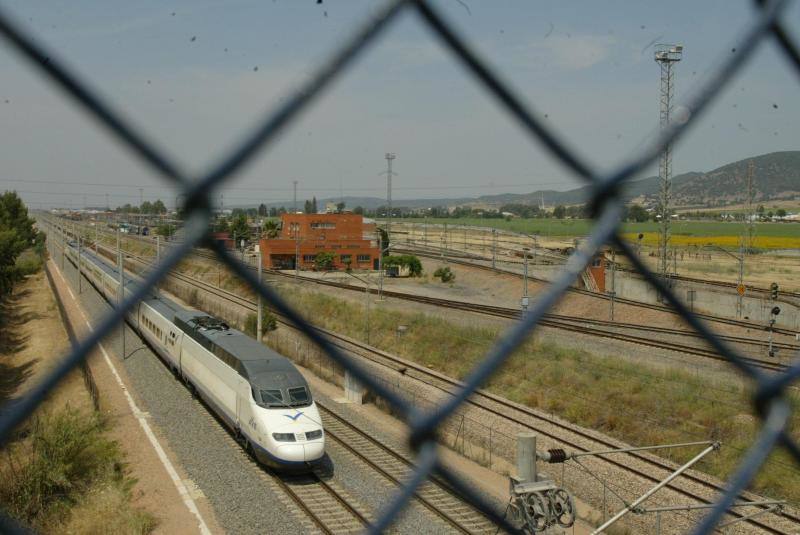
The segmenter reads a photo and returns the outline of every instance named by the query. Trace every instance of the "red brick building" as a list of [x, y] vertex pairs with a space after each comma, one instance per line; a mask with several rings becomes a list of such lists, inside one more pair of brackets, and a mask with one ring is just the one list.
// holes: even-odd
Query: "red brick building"
[[322, 252], [331, 252], [334, 256], [334, 265], [336, 269], [343, 269], [349, 266], [354, 269], [377, 269], [379, 253], [375, 223], [365, 222], [362, 215], [350, 213], [334, 214], [281, 214], [282, 226], [278, 237], [260, 240], [260, 248], [264, 267], [276, 269], [294, 269], [297, 258], [301, 269], [312, 269], [316, 255]]

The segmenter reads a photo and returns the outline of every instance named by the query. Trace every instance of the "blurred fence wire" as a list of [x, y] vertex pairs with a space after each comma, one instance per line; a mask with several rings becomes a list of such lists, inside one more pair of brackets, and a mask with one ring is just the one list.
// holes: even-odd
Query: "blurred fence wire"
[[[24, 421], [68, 372], [83, 362], [89, 352], [122, 320], [123, 314], [157, 284], [195, 245], [210, 246], [224, 263], [281, 313], [287, 316], [337, 364], [348, 369], [356, 378], [388, 403], [410, 425], [411, 446], [416, 455], [416, 473], [378, 516], [370, 531], [383, 532], [408, 502], [417, 488], [434, 472], [448, 482], [470, 502], [511, 533], [516, 531], [462, 479], [444, 467], [436, 452], [437, 431], [468, 396], [495, 372], [533, 331], [545, 313], [574, 282], [600, 247], [608, 243], [625, 253], [649, 283], [653, 285], [684, 319], [753, 384], [753, 402], [762, 420], [760, 432], [716, 505], [696, 528], [695, 533], [711, 533], [739, 493], [749, 484], [774, 448], [783, 447], [800, 462], [800, 448], [786, 430], [792, 412], [783, 392], [800, 374], [800, 362], [793, 363], [785, 372], [771, 376], [753, 367], [690, 312], [658, 276], [648, 269], [619, 234], [623, 202], [619, 195], [623, 183], [657, 159], [666, 145], [683, 136], [753, 55], [758, 47], [770, 40], [783, 52], [788, 64], [800, 75], [800, 53], [785, 28], [781, 15], [789, 0], [755, 1], [752, 19], [738, 37], [736, 50], [718, 64], [708, 78], [683, 105], [692, 113], [686, 123], [669, 125], [654, 140], [627, 157], [610, 172], [602, 173], [562, 141], [493, 69], [443, 17], [432, 3], [421, 0], [395, 0], [382, 3], [310, 78], [308, 82], [261, 120], [258, 127], [241, 143], [200, 176], [190, 176], [130, 124], [83, 79], [70, 69], [10, 16], [5, 9], [0, 9], [0, 32], [15, 51], [35, 67], [54, 85], [71, 97], [76, 106], [95, 119], [99, 125], [152, 168], [153, 172], [183, 191], [186, 217], [185, 242], [171, 249], [145, 278], [139, 290], [105, 318], [101, 325], [73, 348], [47, 378], [0, 414], [0, 446], [8, 441], [15, 427]], [[511, 327], [466, 378], [462, 390], [433, 408], [420, 409], [396, 393], [327, 341], [270, 288], [259, 284], [255, 276], [226, 250], [208, 239], [211, 201], [217, 190], [256, 155], [266, 150], [314, 99], [318, 98], [404, 11], [411, 11], [431, 33], [520, 126], [526, 134], [592, 188], [593, 229], [584, 246], [573, 254], [563, 271], [520, 322]], [[0, 527], [13, 529], [15, 522], [2, 514]]]

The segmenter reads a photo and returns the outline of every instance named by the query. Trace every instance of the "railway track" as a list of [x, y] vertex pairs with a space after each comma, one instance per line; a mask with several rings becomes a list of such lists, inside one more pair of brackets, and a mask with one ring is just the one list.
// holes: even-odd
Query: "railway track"
[[[405, 456], [366, 433], [329, 409], [318, 403], [324, 420], [326, 435], [392, 483], [400, 487], [410, 476], [415, 467], [412, 461]], [[482, 514], [467, 504], [444, 484], [434, 477], [419, 487], [415, 495], [417, 501], [457, 531], [466, 534], [495, 534], [498, 528]]]
[[[600, 437], [595, 434], [540, 413], [526, 406], [505, 399], [484, 390], [479, 390], [464, 403], [523, 428], [531, 430], [569, 448], [582, 452], [594, 449], [613, 449], [619, 447], [619, 443]], [[317, 329], [334, 343], [342, 348], [355, 353], [378, 365], [388, 368], [450, 394], [463, 386], [459, 381], [414, 363], [329, 331]], [[664, 476], [675, 469], [675, 465], [656, 457], [636, 452], [629, 452], [618, 458], [605, 456], [601, 459], [614, 469], [626, 474], [631, 474], [652, 484], [658, 483]], [[695, 502], [710, 504], [724, 491], [724, 486], [691, 472], [685, 472], [681, 479], [675, 480], [664, 487]], [[250, 300], [179, 273], [169, 274], [230, 302], [254, 311], [256, 305]], [[781, 534], [796, 533], [796, 527], [790, 532], [767, 521], [767, 517], [744, 518], [744, 514], [732, 509], [728, 514], [768, 533]], [[790, 511], [784, 511], [780, 516], [796, 525], [800, 525], [800, 516]], [[642, 463], [647, 469], [633, 466], [626, 458]], [[552, 432], [542, 428], [541, 423], [554, 428], [559, 432]], [[688, 486], [704, 489], [702, 493], [695, 489]]]
[[[561, 330], [620, 341], [692, 355], [719, 362], [728, 362], [712, 349], [676, 341], [659, 340], [647, 335], [639, 335], [628, 332], [619, 332], [620, 329], [681, 336], [700, 340], [704, 338], [694, 331], [648, 326], [594, 319], [579, 319], [567, 316], [554, 314], [545, 314], [539, 325]], [[521, 312], [511, 308], [430, 297], [400, 292], [384, 290], [383, 295], [390, 297], [441, 307], [509, 319], [519, 319]], [[327, 281], [316, 278], [293, 275], [270, 270], [271, 275], [316, 283], [317, 284], [355, 291], [364, 291], [363, 287], [332, 281]], [[742, 358], [754, 367], [774, 372], [786, 370], [786, 364], [767, 359], [749, 356]], [[764, 348], [768, 343], [747, 338], [727, 335], [718, 335], [721, 340], [731, 343], [760, 348]], [[707, 319], [723, 323], [737, 325], [762, 330], [763, 326], [753, 323], [701, 315]], [[772, 342], [775, 349], [791, 352], [800, 351], [800, 345], [778, 342]], [[215, 254], [195, 249], [192, 254], [202, 258], [218, 260]], [[213, 291], [216, 287], [189, 277], [183, 282], [202, 284], [206, 290]], [[633, 301], [638, 306], [644, 306], [674, 313], [670, 308]], [[470, 266], [488, 269], [499, 272], [517, 274], [509, 271], [467, 262]], [[255, 305], [242, 297], [241, 305], [249, 308]], [[791, 334], [791, 332], [775, 329], [776, 334]], [[144, 262], [149, 260], [137, 256], [128, 254], [132, 257]], [[596, 297], [606, 297], [590, 292], [586, 292]], [[188, 277], [174, 271], [175, 276]], [[366, 289], [371, 293], [378, 293], [373, 289]], [[617, 302], [626, 302], [619, 298]], [[586, 290], [572, 289], [581, 292]]]
[[[540, 321], [540, 325], [561, 330], [620, 341], [692, 355], [719, 362], [728, 362], [713, 349], [676, 341], [659, 340], [649, 336], [617, 331], [621, 329], [682, 336], [702, 340], [702, 336], [693, 331], [592, 319], [582, 319], [549, 313]], [[383, 290], [384, 296], [445, 308], [515, 320], [521, 318], [521, 311], [511, 308], [430, 297], [407, 293]], [[295, 275], [269, 270], [270, 275], [295, 280], [300, 280], [337, 288], [362, 292], [365, 288], [349, 284]], [[780, 362], [751, 356], [742, 358], [753, 366], [767, 371], [778, 372], [785, 370], [787, 366]], [[720, 339], [730, 343], [764, 348], [767, 342], [729, 335], [718, 335]], [[713, 321], [761, 330], [763, 326], [754, 323], [700, 315]], [[173, 275], [191, 284], [199, 284], [212, 293], [218, 289], [210, 284], [173, 271]], [[775, 349], [791, 352], [800, 351], [800, 345], [781, 342], [772, 342]], [[202, 258], [219, 260], [213, 253], [195, 249], [192, 254]], [[631, 301], [638, 306], [644, 306], [674, 313], [671, 308]], [[472, 266], [505, 273], [516, 273], [472, 263], [466, 263]], [[239, 296], [241, 306], [253, 308], [255, 303]], [[150, 261], [129, 253], [131, 257], [143, 262]], [[775, 330], [778, 334], [791, 334], [790, 331]], [[596, 297], [606, 297], [590, 292], [586, 292]], [[366, 289], [371, 293], [377, 293], [376, 289]], [[628, 300], [617, 299], [618, 303]], [[572, 289], [581, 292], [586, 290]], [[249, 268], [256, 271], [254, 266]]]
[[[510, 401], [480, 389], [466, 403], [526, 429], [532, 430], [577, 451], [588, 451], [599, 448], [612, 449], [619, 447], [618, 443], [600, 438], [596, 435], [541, 414], [528, 407]], [[403, 359], [330, 331], [317, 329], [339, 347], [362, 356], [375, 363], [419, 380], [448, 394], [452, 394], [462, 386], [461, 382], [407, 360]], [[650, 469], [634, 468], [626, 461], [604, 456], [603, 461], [618, 469], [654, 484], [675, 469], [674, 465], [645, 454], [632, 452], [627, 455], [647, 465]], [[684, 479], [708, 492], [712, 497], [694, 491], [675, 481], [666, 486], [671, 490], [699, 503], [713, 503], [716, 495], [724, 491], [724, 487], [701, 476], [685, 472]], [[183, 275], [179, 275], [187, 283], [198, 282], [198, 286], [234, 303], [255, 310], [253, 302], [245, 298]], [[775, 527], [757, 518], [745, 520], [752, 525], [769, 533], [782, 534], [793, 533]], [[800, 516], [784, 511], [784, 517], [800, 525]], [[558, 428], [560, 433], [545, 432], [539, 424], [543, 423]], [[742, 514], [732, 510], [728, 514], [741, 519]], [[658, 471], [659, 476], [654, 475], [653, 469]], [[585, 446], [588, 441], [594, 446]], [[565, 434], [575, 436], [569, 439]]]
[[[754, 322], [694, 312], [695, 316], [710, 322], [721, 323], [745, 328], [763, 330], [765, 325]], [[521, 273], [511, 270], [499, 268], [494, 268], [488, 265], [447, 257], [449, 263], [457, 264], [492, 272], [496, 273], [522, 277]], [[655, 310], [672, 314], [678, 314], [671, 307], [623, 298], [615, 297], [615, 303]], [[610, 296], [579, 288], [571, 287], [567, 291], [609, 301]], [[776, 326], [772, 331], [777, 334], [783, 334], [789, 336], [795, 336], [796, 332]], [[426, 258], [439, 259], [438, 255], [408, 249], [407, 251]], [[528, 279], [546, 284], [551, 282], [544, 279], [529, 276]], [[407, 250], [399, 249], [394, 249], [399, 252]]]
[[316, 471], [296, 476], [277, 475], [274, 480], [277, 484], [297, 505], [322, 533], [331, 535], [336, 534], [350, 534], [361, 533], [371, 524], [366, 515], [358, 511], [339, 490], [327, 482]]
[[[721, 362], [728, 362], [714, 350], [684, 343], [654, 339], [650, 336], [640, 336], [632, 334], [612, 331], [607, 329], [624, 329], [689, 337], [703, 340], [702, 336], [693, 331], [590, 319], [581, 319], [555, 314], [545, 314], [540, 324], [544, 326], [578, 333], [585, 334], [694, 355]], [[430, 305], [515, 320], [521, 318], [521, 311], [511, 308], [479, 304], [384, 290], [382, 294], [386, 296]], [[363, 287], [315, 278], [291, 275], [271, 270], [270, 275], [306, 281], [337, 288], [363, 292]], [[785, 364], [755, 357], [746, 357], [745, 360], [753, 366], [770, 371], [782, 371], [786, 369]], [[719, 335], [720, 339], [733, 343], [763, 348], [768, 343], [747, 338], [725, 335]], [[778, 342], [774, 342], [772, 347], [792, 352], [800, 350], [800, 345]], [[208, 288], [216, 288], [206, 283], [202, 283]], [[367, 289], [371, 293], [377, 293], [377, 290]], [[206, 253], [198, 252], [201, 256], [206, 257]], [[216, 258], [209, 253], [208, 257]]]
[[[737, 287], [737, 282], [704, 279], [682, 275], [670, 275], [671, 279], [724, 288], [735, 291]], [[508, 256], [521, 258], [523, 245], [515, 242], [504, 242], [513, 244], [509, 247], [498, 245], [497, 250], [499, 260], [505, 263], [522, 265], [522, 261], [503, 257]], [[448, 259], [453, 258], [459, 258], [489, 261], [491, 260], [474, 253], [470, 253], [462, 250], [446, 248], [444, 252]], [[442, 255], [441, 247], [407, 242], [403, 245], [419, 250], [423, 248], [433, 254]], [[536, 257], [551, 259], [551, 263], [566, 262], [566, 257], [559, 258], [556, 254], [544, 249], [542, 254], [537, 251]], [[780, 300], [800, 300], [800, 292], [780, 290]], [[770, 295], [770, 289], [747, 284], [746, 291], [762, 295]], [[617, 270], [632, 273], [639, 273], [631, 268], [617, 264]], [[472, 246], [476, 245], [473, 239]], [[504, 243], [498, 240], [498, 244]]]

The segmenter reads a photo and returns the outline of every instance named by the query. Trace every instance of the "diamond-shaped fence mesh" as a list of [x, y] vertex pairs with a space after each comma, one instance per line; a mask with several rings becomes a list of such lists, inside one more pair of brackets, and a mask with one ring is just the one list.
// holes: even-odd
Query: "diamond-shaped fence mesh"
[[[781, 14], [789, 1], [756, 1], [751, 22], [740, 37], [735, 52], [717, 66], [706, 82], [683, 104], [692, 112], [688, 122], [670, 125], [652, 142], [627, 158], [611, 172], [601, 173], [566, 146], [471, 49], [431, 4], [422, 0], [393, 0], [382, 4], [285, 104], [272, 111], [246, 140], [200, 177], [190, 177], [119, 115], [91, 89], [90, 85], [68, 69], [0, 9], [0, 31], [17, 53], [36, 67], [99, 124], [152, 167], [153, 171], [183, 190], [186, 217], [184, 241], [172, 249], [144, 279], [143, 284], [65, 357], [43, 381], [0, 415], [0, 445], [6, 443], [15, 427], [26, 419], [67, 373], [82, 363], [91, 350], [123, 319], [123, 315], [168, 273], [196, 245], [210, 246], [225, 264], [336, 362], [389, 404], [406, 421], [411, 431], [410, 444], [416, 455], [416, 472], [369, 528], [374, 532], [385, 530], [431, 473], [440, 476], [467, 500], [511, 533], [516, 531], [462, 479], [445, 468], [436, 452], [436, 428], [501, 366], [536, 327], [549, 308], [568, 290], [600, 247], [609, 243], [625, 253], [640, 273], [709, 344], [752, 382], [755, 406], [762, 419], [760, 432], [716, 505], [696, 528], [695, 533], [710, 533], [740, 493], [758, 473], [763, 462], [776, 447], [783, 447], [800, 462], [800, 448], [786, 430], [792, 411], [783, 393], [800, 374], [800, 361], [778, 374], [769, 375], [754, 367], [692, 314], [660, 278], [645, 266], [619, 234], [622, 202], [618, 193], [626, 181], [655, 161], [666, 146], [681, 137], [764, 42], [771, 40], [782, 50], [790, 67], [800, 73], [800, 51], [784, 29]], [[267, 150], [281, 132], [351, 64], [405, 9], [413, 12], [466, 69], [526, 132], [565, 166], [593, 188], [594, 227], [584, 246], [571, 257], [565, 269], [523, 318], [503, 336], [464, 380], [463, 388], [437, 407], [424, 411], [405, 400], [320, 335], [269, 287], [259, 284], [255, 276], [222, 247], [207, 239], [214, 192], [259, 152]], [[0, 527], [13, 528], [14, 522], [0, 514]]]

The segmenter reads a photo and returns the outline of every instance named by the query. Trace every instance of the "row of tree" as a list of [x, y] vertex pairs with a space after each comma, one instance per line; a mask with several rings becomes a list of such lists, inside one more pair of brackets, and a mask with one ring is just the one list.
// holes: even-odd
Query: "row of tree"
[[[489, 210], [467, 207], [458, 207], [451, 209], [446, 206], [433, 206], [425, 211], [425, 215], [432, 218], [472, 218], [497, 219], [514, 217], [527, 218], [546, 218], [551, 217], [559, 219], [571, 218], [576, 219], [591, 218], [590, 204], [574, 205], [557, 205], [552, 211], [544, 210], [540, 206], [517, 203], [510, 203], [500, 206], [499, 210]], [[288, 212], [285, 207], [268, 207], [263, 203], [257, 208], [234, 208], [231, 214], [235, 217], [243, 215], [249, 217], [278, 217]], [[623, 220], [641, 222], [646, 221], [654, 216], [641, 205], [635, 204], [625, 207]], [[351, 212], [371, 217], [387, 217], [390, 211], [387, 206], [379, 206], [373, 210], [357, 206]], [[406, 207], [392, 207], [391, 214], [393, 218], [414, 217], [419, 217], [419, 211], [410, 209]], [[317, 213], [318, 209], [316, 197], [304, 202], [304, 213]], [[341, 202], [336, 205], [337, 212], [342, 212], [346, 207], [345, 203]]]
[[163, 214], [167, 213], [167, 209], [164, 203], [159, 199], [154, 202], [145, 201], [139, 206], [134, 206], [129, 203], [118, 207], [114, 211], [121, 213], [150, 214]]
[[19, 280], [23, 274], [17, 266], [17, 258], [26, 248], [35, 247], [42, 253], [45, 236], [34, 229], [34, 220], [28, 217], [28, 209], [15, 192], [6, 191], [0, 198], [0, 295], [6, 295], [10, 293], [15, 282]]

